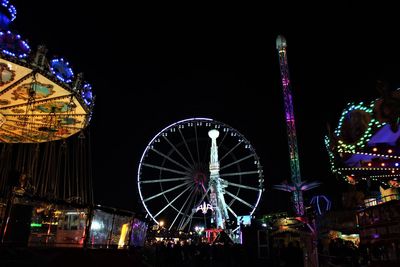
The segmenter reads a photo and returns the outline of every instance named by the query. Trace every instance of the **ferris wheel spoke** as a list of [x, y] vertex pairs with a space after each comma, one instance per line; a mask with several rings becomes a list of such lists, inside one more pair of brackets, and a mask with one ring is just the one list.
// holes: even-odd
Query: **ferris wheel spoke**
[[250, 171], [242, 172], [228, 173], [220, 174], [220, 177], [224, 177], [237, 176], [244, 175], [255, 174], [259, 173], [258, 169], [257, 171]]
[[147, 198], [142, 201], [146, 202], [150, 200], [158, 197], [162, 195], [177, 189], [186, 185], [192, 183], [192, 181], [188, 181], [184, 183], [183, 183], [171, 188], [157, 194]]
[[260, 189], [256, 187], [248, 186], [240, 184], [234, 183], [227, 181], [225, 181], [227, 184], [233, 186], [246, 189], [257, 191], [260, 191]]
[[228, 134], [228, 131], [225, 131], [225, 133], [223, 137], [219, 143], [219, 144], [217, 145], [221, 147], [223, 142], [224, 142], [225, 139]]
[[139, 181], [139, 183], [143, 184], [150, 183], [159, 183], [164, 182], [179, 181], [183, 181], [191, 179], [188, 177], [178, 177], [180, 178], [175, 178], [161, 179], [147, 180], [143, 181]]
[[223, 167], [220, 166], [220, 172], [221, 170], [236, 164], [247, 159], [255, 156], [255, 154], [251, 154], [247, 156], [233, 162], [226, 165], [221, 166]]
[[163, 208], [156, 214], [154, 215], [154, 219], [155, 218], [159, 215], [166, 209], [170, 206], [180, 197], [188, 190], [191, 188], [190, 186], [185, 189], [177, 196]]
[[185, 175], [190, 175], [190, 173], [172, 169], [159, 166], [145, 163], [142, 163], [142, 165], [148, 167], [157, 169], [165, 171], [173, 172], [174, 173], [181, 174], [187, 176]]
[[173, 149], [186, 163], [191, 169], [192, 166], [176, 147], [166, 136], [163, 136], [163, 137]]
[[[189, 228], [188, 228], [190, 231], [192, 223], [193, 219], [193, 217], [194, 213], [191, 217], [190, 223], [189, 224]], [[197, 203], [197, 195], [198, 197], [197, 193], [196, 195], [193, 202], [194, 204]], [[206, 192], [205, 188], [204, 191]], [[203, 187], [204, 189], [204, 186]]]
[[200, 163], [200, 159], [199, 146], [198, 139], [197, 128], [196, 123], [194, 128], [195, 130], [196, 147], [197, 155], [198, 163]]
[[159, 151], [153, 148], [150, 149], [152, 150], [161, 156], [167, 159], [172, 162], [178, 166], [182, 168], [190, 173], [191, 172], [190, 168], [184, 166], [167, 155], [166, 155]]
[[184, 214], [183, 212], [182, 217], [178, 227], [179, 229], [183, 230], [182, 225], [185, 221], [185, 220], [188, 216], [189, 210], [190, 212], [190, 208], [193, 204], [193, 200], [195, 199], [196, 194], [194, 194], [190, 196], [190, 199], [188, 204], [185, 209]]
[[224, 158], [234, 151], [241, 143], [241, 141], [239, 141], [236, 145], [223, 156], [221, 157], [219, 161], [221, 162]]
[[229, 210], [236, 219], [238, 217], [234, 211], [233, 211], [229, 205], [227, 205], [228, 212]]
[[[193, 209], [190, 216], [189, 217], [185, 222], [183, 226], [182, 225], [181, 229], [184, 229], [187, 225], [193, 216], [196, 211], [197, 210]], [[197, 203], [202, 203], [207, 195], [208, 195], [208, 193], [210, 189], [210, 188], [209, 186], [206, 192], [204, 192], [204, 193], [201, 198], [201, 200]]]
[[[190, 231], [193, 220], [193, 217], [194, 213], [188, 218], [190, 219], [189, 224], [188, 230]], [[194, 199], [193, 203], [196, 203], [197, 197], [197, 193]]]
[[171, 230], [175, 222], [181, 213], [188, 200], [190, 199], [194, 192], [195, 188], [194, 184], [191, 188], [192, 188], [192, 189], [189, 194], [188, 198], [187, 198], [178, 212], [172, 223], [169, 228], [169, 230]]
[[178, 130], [183, 141], [186, 148], [193, 163], [194, 165], [195, 163], [195, 161], [191, 152], [185, 138], [184, 137], [182, 132], [180, 128], [178, 128]]
[[256, 208], [255, 207], [249, 203], [235, 195], [226, 190], [225, 189], [225, 193], [232, 197], [233, 198], [237, 200], [247, 206], [251, 208], [252, 209]]

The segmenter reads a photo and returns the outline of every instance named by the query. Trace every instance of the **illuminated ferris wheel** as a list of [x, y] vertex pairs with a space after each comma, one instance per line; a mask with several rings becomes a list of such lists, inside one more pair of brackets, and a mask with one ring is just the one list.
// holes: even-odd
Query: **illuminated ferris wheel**
[[212, 210], [210, 195], [213, 190], [210, 181], [210, 156], [211, 140], [208, 132], [215, 128], [219, 133], [218, 143], [219, 157], [219, 181], [222, 185], [220, 189], [224, 198], [223, 202], [228, 214], [228, 221], [236, 221], [239, 216], [252, 215], [258, 206], [263, 190], [263, 173], [259, 158], [249, 141], [239, 132], [228, 125], [208, 118], [191, 118], [171, 124], [159, 132], [148, 144], [141, 158], [138, 169], [137, 178], [138, 188], [141, 200], [149, 216], [158, 224], [162, 221], [168, 230], [190, 230], [194, 227], [201, 225], [206, 226], [212, 216], [213, 211], [208, 211], [207, 206]]

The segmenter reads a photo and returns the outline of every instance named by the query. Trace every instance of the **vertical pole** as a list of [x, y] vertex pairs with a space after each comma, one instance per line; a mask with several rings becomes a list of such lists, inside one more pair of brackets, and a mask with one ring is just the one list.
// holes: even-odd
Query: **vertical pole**
[[13, 186], [10, 186], [9, 192], [8, 194], [6, 208], [4, 216], [2, 222], [0, 234], [0, 239], [2, 245], [4, 243], [7, 230], [7, 227], [10, 219], [11, 213], [12, 208], [14, 200], [14, 195]]
[[293, 106], [291, 87], [287, 57], [286, 53], [286, 49], [287, 45], [284, 37], [280, 35], [277, 37], [276, 44], [279, 56], [280, 72], [283, 90], [286, 124], [287, 126], [288, 144], [290, 161], [291, 177], [292, 182], [296, 188], [293, 192], [293, 200], [295, 211], [298, 216], [304, 216], [304, 210], [303, 197], [302, 192], [296, 185], [300, 184], [301, 180], [298, 151], [297, 140], [295, 125], [295, 120]]
[[[295, 189], [293, 192], [293, 200], [295, 211], [297, 216], [304, 217], [305, 215], [303, 193], [299, 186], [301, 182], [301, 177], [296, 133], [294, 112], [291, 86], [286, 49], [287, 45], [286, 40], [283, 36], [279, 35], [276, 41], [276, 46], [279, 56], [280, 72], [283, 91], [285, 114], [287, 128], [289, 155], [290, 159], [291, 179]], [[311, 229], [312, 241], [312, 250], [310, 253], [311, 260], [315, 262], [315, 266], [319, 266], [318, 259], [318, 252], [315, 244], [318, 237], [314, 219], [312, 227], [307, 223]]]
[[94, 209], [93, 210], [93, 205], [90, 205], [89, 207], [88, 214], [86, 220], [86, 226], [84, 232], [84, 238], [83, 247], [86, 248], [89, 242], [90, 235], [90, 231], [92, 222]]
[[[113, 231], [114, 230], [115, 214], [114, 212], [112, 219], [112, 224], [111, 229], [109, 233], [109, 237], [107, 243], [107, 247], [108, 249], [111, 244]], [[115, 213], [115, 210], [114, 211]]]

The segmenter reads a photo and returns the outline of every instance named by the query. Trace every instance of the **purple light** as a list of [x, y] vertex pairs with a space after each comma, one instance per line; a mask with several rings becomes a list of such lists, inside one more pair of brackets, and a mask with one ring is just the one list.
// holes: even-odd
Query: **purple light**
[[392, 131], [389, 124], [386, 124], [373, 135], [368, 143], [369, 146], [372, 146], [376, 144], [383, 143], [391, 145], [395, 145], [397, 143], [396, 142], [400, 136], [400, 130], [399, 130], [396, 132], [392, 132]]
[[374, 234], [372, 234], [372, 238], [377, 239], [381, 236], [380, 235], [376, 233]]
[[[279, 56], [280, 73], [283, 92], [285, 113], [287, 128], [288, 141], [290, 161], [291, 177], [292, 183], [296, 185], [301, 184], [301, 178], [297, 143], [297, 139], [295, 127], [295, 119], [293, 107], [292, 94], [290, 86], [289, 70], [288, 65], [286, 54], [286, 39], [282, 36], [278, 36], [276, 44]], [[296, 214], [301, 216], [304, 215], [304, 206], [302, 193], [301, 189], [292, 191], [293, 195], [293, 202], [295, 207]]]

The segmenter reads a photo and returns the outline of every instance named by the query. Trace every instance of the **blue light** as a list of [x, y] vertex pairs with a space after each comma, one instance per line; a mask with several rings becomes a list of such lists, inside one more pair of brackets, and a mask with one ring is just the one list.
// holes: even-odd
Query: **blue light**
[[92, 87], [89, 83], [85, 83], [82, 90], [81, 95], [85, 103], [89, 106], [93, 104], [93, 100]]
[[16, 18], [16, 14], [17, 14], [16, 8], [12, 5], [10, 5], [8, 0], [2, 0], [1, 5], [6, 8], [9, 13], [11, 20], [12, 21]]
[[65, 59], [62, 58], [58, 59], [58, 58], [51, 60], [50, 65], [50, 69], [53, 74], [60, 80], [65, 83], [69, 83], [71, 82], [74, 75], [72, 70], [69, 66], [69, 63], [63, 60]]
[[21, 36], [19, 35], [14, 35], [12, 32], [8, 31], [6, 32], [0, 32], [0, 51], [5, 54], [11, 56], [21, 58], [27, 57], [27, 56], [30, 52], [30, 48], [28, 44], [23, 40], [21, 40]]
[[[317, 196], [313, 196], [310, 203], [311, 205], [315, 205], [317, 209], [318, 214], [321, 215], [326, 212], [328, 212], [331, 208], [331, 202], [326, 196], [322, 195], [315, 195]], [[320, 205], [323, 203], [321, 201], [325, 202], [324, 203], [324, 205]]]
[[395, 166], [398, 167], [399, 165], [399, 163], [395, 163]]

